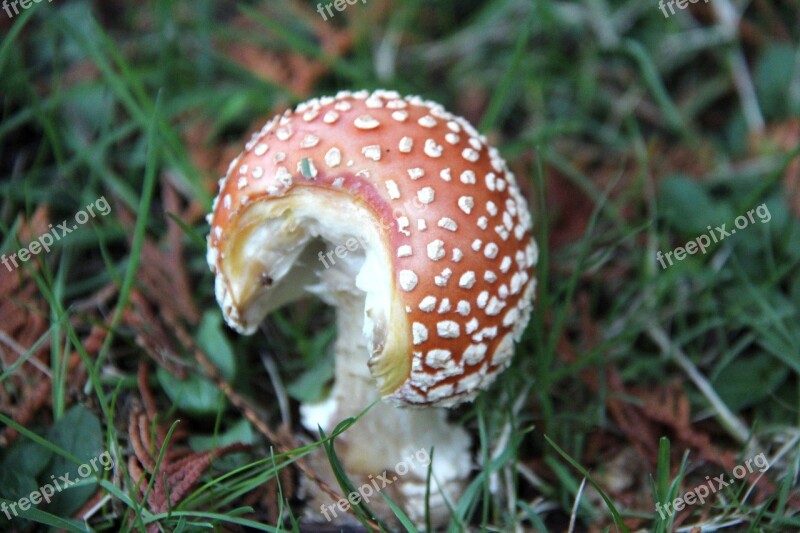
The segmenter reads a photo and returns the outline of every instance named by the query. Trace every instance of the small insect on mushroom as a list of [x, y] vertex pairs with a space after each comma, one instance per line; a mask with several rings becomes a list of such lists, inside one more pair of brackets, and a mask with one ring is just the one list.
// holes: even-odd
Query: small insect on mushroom
[[[457, 496], [470, 471], [469, 438], [464, 430], [448, 424], [442, 409], [398, 409], [394, 406], [450, 407], [473, 399], [481, 389], [486, 389], [507, 366], [532, 311], [538, 250], [531, 234], [531, 216], [514, 177], [496, 149], [465, 120], [451, 114], [438, 104], [386, 90], [347, 92], [306, 102], [267, 123], [247, 144], [223, 178], [210, 220], [208, 263], [215, 275], [216, 296], [228, 324], [241, 333], [252, 334], [268, 312], [309, 292], [337, 309], [336, 369], [333, 390], [326, 402], [301, 407], [306, 428], [329, 430], [345, 417], [356, 415], [379, 396], [384, 399], [340, 437], [341, 455], [349, 473], [365, 476], [382, 472], [409, 450], [437, 447], [432, 467], [441, 485], [433, 488], [433, 512], [446, 518], [445, 496]], [[425, 468], [413, 469], [393, 490], [405, 500], [412, 520], [424, 516]], [[350, 249], [349, 239], [361, 244]]]

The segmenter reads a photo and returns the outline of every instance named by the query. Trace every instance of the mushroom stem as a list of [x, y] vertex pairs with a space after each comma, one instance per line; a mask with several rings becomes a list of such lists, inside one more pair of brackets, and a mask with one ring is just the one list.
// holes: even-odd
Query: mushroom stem
[[[363, 321], [353, 319], [362, 315], [365, 308], [365, 294], [352, 286], [352, 290], [342, 290], [341, 270], [334, 268], [321, 272], [324, 287], [339, 287], [322, 297], [336, 307], [338, 335], [335, 345], [335, 382], [328, 399], [320, 403], [301, 406], [304, 427], [315, 432], [321, 427], [328, 434], [345, 418], [357, 416], [372, 403], [376, 402], [370, 410], [335, 440], [337, 454], [356, 488], [383, 474], [392, 486], [389, 495], [398, 499], [411, 519], [421, 526], [425, 518], [426, 479], [431, 458], [429, 454], [431, 448], [435, 449], [432, 462], [433, 473], [430, 490], [430, 510], [433, 523], [443, 523], [449, 515], [445, 498], [452, 504], [457, 500], [470, 471], [470, 438], [464, 429], [446, 422], [446, 410], [442, 408], [399, 408], [381, 400], [374, 380], [366, 363], [370, 349], [362, 333]], [[379, 512], [383, 507], [382, 497], [375, 495], [370, 506]], [[332, 473], [326, 465], [326, 477], [333, 480]]]

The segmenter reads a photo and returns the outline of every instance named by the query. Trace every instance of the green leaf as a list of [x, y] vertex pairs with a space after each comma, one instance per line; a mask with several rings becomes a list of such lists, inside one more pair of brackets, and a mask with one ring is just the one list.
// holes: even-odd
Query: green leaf
[[780, 364], [773, 358], [764, 353], [751, 357], [741, 357], [721, 371], [712, 384], [721, 398], [732, 410], [737, 411], [749, 407], [770, 396], [787, 378], [789, 371], [788, 367]]
[[174, 405], [180, 410], [190, 414], [202, 416], [216, 413], [224, 400], [224, 396], [212, 382], [205, 378], [194, 374], [182, 380], [177, 378], [162, 368], [158, 368], [156, 373], [159, 383]]
[[[158, 368], [156, 375], [162, 387], [177, 408], [187, 413], [201, 416], [216, 413], [224, 401], [224, 396], [211, 381], [201, 375], [192, 375], [182, 380], [177, 378], [162, 368]], [[227, 381], [232, 381], [236, 373], [236, 369], [234, 352], [224, 333], [221, 315], [216, 311], [208, 311], [203, 315], [197, 336], [198, 344]]]
[[191, 436], [189, 439], [189, 444], [194, 451], [201, 452], [237, 443], [251, 444], [255, 444], [257, 440], [257, 435], [253, 430], [249, 422], [245, 419], [241, 419], [225, 432], [217, 435], [203, 435]]
[[[40, 475], [47, 466], [53, 455], [52, 451], [24, 437], [20, 437], [6, 452], [0, 465], [2, 465], [2, 471], [0, 471], [0, 480], [2, 479], [2, 473], [8, 469], [21, 474], [26, 474], [34, 478]], [[3, 494], [3, 488], [4, 484], [0, 481], [0, 493]]]
[[292, 383], [287, 386], [287, 390], [291, 397], [304, 403], [320, 401], [324, 396], [327, 390], [327, 386], [334, 374], [334, 364], [332, 358], [323, 358]]
[[748, 147], [748, 133], [747, 124], [745, 120], [744, 115], [738, 107], [732, 112], [724, 133], [732, 155], [737, 156], [743, 156], [747, 153]]
[[217, 310], [212, 311], [207, 311], [202, 318], [197, 336], [197, 341], [199, 345], [208, 356], [227, 381], [233, 381], [236, 371], [234, 352], [225, 335], [222, 320], [222, 316]]
[[789, 91], [795, 69], [795, 50], [792, 46], [785, 44], [768, 44], [756, 64], [754, 71], [754, 83], [759, 102], [766, 117], [776, 119], [788, 114]]
[[[0, 472], [0, 499], [8, 500], [8, 502], [15, 503], [22, 497], [26, 497], [38, 489], [39, 485], [35, 478], [29, 474], [17, 470], [4, 464]], [[25, 525], [24, 519], [14, 518], [13, 510], [19, 511], [18, 507], [9, 512], [14, 525], [22, 530]], [[7, 531], [11, 529], [8, 520], [4, 514], [0, 513], [0, 531]]]
[[[99, 458], [104, 454], [104, 463], [109, 464], [110, 455], [107, 454], [99, 420], [95, 415], [81, 405], [76, 405], [67, 411], [64, 416], [48, 430], [47, 437], [55, 446], [71, 454], [82, 463], [77, 465], [61, 456], [55, 456], [48, 472], [39, 478], [41, 486], [50, 485], [56, 490], [49, 504], [42, 502], [40, 506], [47, 506], [47, 511], [59, 516], [70, 516], [81, 507], [96, 490], [96, 474], [102, 475], [105, 468]], [[68, 476], [69, 480], [77, 483], [67, 486], [64, 476]]]
[[672, 176], [663, 181], [658, 195], [659, 209], [667, 224], [683, 236], [694, 237], [708, 232], [707, 226], [716, 227], [726, 222], [730, 227], [733, 218], [731, 209], [728, 205], [715, 202], [702, 185], [689, 178], [681, 176]]

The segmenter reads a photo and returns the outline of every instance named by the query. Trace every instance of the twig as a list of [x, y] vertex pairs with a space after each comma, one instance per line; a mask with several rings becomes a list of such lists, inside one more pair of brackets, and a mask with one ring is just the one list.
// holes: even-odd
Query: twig
[[727, 406], [721, 399], [708, 381], [700, 372], [683, 351], [672, 342], [664, 330], [656, 324], [649, 324], [647, 328], [648, 334], [659, 347], [663, 354], [673, 359], [684, 371], [710, 403], [726, 429], [738, 442], [743, 443], [747, 441], [751, 432], [744, 424]]
[[730, 2], [730, 0], [714, 0], [713, 9], [719, 22], [727, 36], [731, 39], [732, 45], [727, 57], [732, 71], [733, 79], [742, 105], [744, 117], [750, 133], [761, 134], [765, 128], [765, 121], [761, 112], [743, 52], [737, 40], [738, 28], [741, 15]]
[[282, 422], [286, 427], [291, 427], [291, 413], [289, 406], [288, 397], [279, 372], [273, 358], [267, 353], [261, 353], [262, 362], [268, 374], [277, 398]]
[[[8, 346], [18, 354], [18, 357], [23, 357], [27, 351], [27, 350], [10, 337], [2, 330], [0, 330], [0, 342], [2, 342]], [[27, 358], [25, 362], [29, 363], [42, 372], [47, 377], [52, 380], [52, 374], [48, 368], [32, 354]], [[4, 361], [3, 364], [6, 367], [11, 366]]]

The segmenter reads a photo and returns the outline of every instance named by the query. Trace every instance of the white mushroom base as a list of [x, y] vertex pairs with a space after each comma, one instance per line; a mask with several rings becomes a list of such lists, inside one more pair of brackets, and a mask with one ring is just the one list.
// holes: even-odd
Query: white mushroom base
[[[432, 525], [446, 524], [450, 516], [448, 505], [455, 506], [471, 471], [470, 438], [465, 429], [446, 423], [447, 410], [440, 408], [401, 408], [380, 400], [375, 381], [369, 373], [366, 361], [368, 350], [366, 342], [361, 334], [361, 323], [348, 317], [361, 315], [364, 308], [363, 296], [339, 294], [338, 316], [339, 336], [335, 347], [336, 357], [335, 384], [329, 398], [322, 403], [301, 406], [303, 426], [315, 433], [320, 426], [329, 435], [342, 420], [359, 415], [366, 407], [377, 401], [370, 410], [335, 440], [337, 454], [357, 490], [364, 485], [370, 485], [386, 491], [419, 527], [424, 527], [428, 469], [432, 468], [429, 502]], [[372, 494], [368, 506], [381, 513], [383, 520], [394, 516], [379, 494]], [[315, 513], [323, 504], [336, 505], [325, 493], [318, 495], [319, 504], [310, 509]], [[327, 463], [325, 479], [334, 489], [338, 487]], [[321, 457], [313, 462], [318, 465], [327, 458]], [[429, 453], [433, 447], [434, 451], [431, 464]], [[364, 493], [373, 491], [365, 487]], [[343, 514], [336, 508], [339, 518]]]

